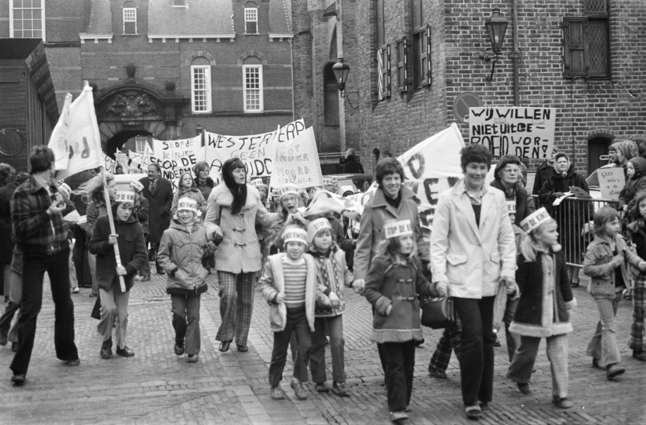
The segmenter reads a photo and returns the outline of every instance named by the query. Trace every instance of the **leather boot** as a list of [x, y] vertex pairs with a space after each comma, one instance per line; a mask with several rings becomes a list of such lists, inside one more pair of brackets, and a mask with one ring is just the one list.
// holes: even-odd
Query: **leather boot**
[[110, 339], [108, 340], [103, 342], [100, 353], [102, 359], [107, 359], [111, 358], [112, 354], [112, 340]]

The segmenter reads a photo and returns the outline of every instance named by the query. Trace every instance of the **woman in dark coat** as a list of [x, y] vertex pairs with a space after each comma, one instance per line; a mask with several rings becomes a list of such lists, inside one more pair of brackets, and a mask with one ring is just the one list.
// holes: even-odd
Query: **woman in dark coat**
[[[136, 195], [133, 191], [118, 192], [116, 202], [111, 206], [114, 217], [116, 234], [112, 234], [107, 216], [98, 217], [90, 243], [90, 252], [96, 255], [96, 278], [98, 282], [101, 302], [100, 321], [96, 330], [104, 337], [100, 353], [102, 358], [107, 359], [112, 356], [112, 329], [114, 323], [116, 329], [117, 347], [116, 354], [126, 357], [134, 356], [134, 352], [126, 346], [129, 291], [134, 284], [134, 277], [139, 269], [147, 260], [143, 229], [133, 213], [133, 209]], [[114, 249], [114, 244], [118, 244], [121, 264], [117, 264]], [[121, 289], [119, 276], [125, 280], [125, 292]]]
[[522, 179], [521, 174], [521, 161], [517, 156], [507, 155], [502, 157], [496, 165], [494, 172], [494, 180], [490, 185], [504, 192], [507, 201], [515, 202], [516, 211], [514, 224], [520, 227], [520, 222], [535, 210], [533, 199], [523, 187], [520, 183]]
[[362, 164], [358, 161], [356, 157], [356, 153], [354, 149], [348, 149], [345, 155], [345, 159], [342, 163], [341, 167], [343, 173], [350, 174], [364, 174], [364, 170]]
[[194, 178], [195, 187], [202, 192], [205, 200], [208, 200], [210, 194], [214, 186], [214, 182], [210, 176], [209, 178], [210, 168], [206, 161], [202, 161], [194, 166], [195, 180]]

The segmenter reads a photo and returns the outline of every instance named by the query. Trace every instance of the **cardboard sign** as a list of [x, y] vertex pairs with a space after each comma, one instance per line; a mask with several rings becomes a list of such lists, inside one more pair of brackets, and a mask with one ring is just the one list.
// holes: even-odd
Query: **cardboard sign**
[[598, 169], [597, 172], [599, 180], [601, 195], [603, 199], [614, 200], [618, 200], [620, 191], [625, 187], [625, 179], [623, 167], [614, 167], [612, 168], [608, 168]]
[[276, 151], [270, 183], [270, 187], [275, 188], [290, 184], [300, 188], [318, 187], [323, 186], [323, 180], [313, 127], [309, 127], [297, 137], [285, 146], [279, 146]]
[[162, 169], [161, 176], [169, 180], [173, 185], [173, 190], [178, 189], [178, 181], [182, 174], [189, 173], [193, 176], [193, 167], [199, 162], [204, 160], [204, 150], [201, 146], [201, 136], [197, 136], [189, 139], [171, 140], [153, 140], [154, 152], [155, 156], [150, 158], [151, 162], [156, 162]]
[[552, 108], [522, 107], [471, 107], [469, 114], [469, 142], [485, 145], [495, 157], [501, 157], [505, 155], [514, 155], [520, 158], [541, 159], [550, 158], [554, 144], [554, 136], [556, 116], [556, 109]]

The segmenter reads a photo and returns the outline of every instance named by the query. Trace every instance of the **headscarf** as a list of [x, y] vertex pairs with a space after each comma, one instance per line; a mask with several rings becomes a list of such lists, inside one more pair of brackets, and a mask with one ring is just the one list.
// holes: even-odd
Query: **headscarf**
[[635, 170], [635, 172], [632, 178], [634, 180], [635, 180], [646, 175], [646, 159], [639, 157], [635, 157], [629, 160], [629, 162], [631, 162]]
[[234, 169], [241, 168], [245, 168], [243, 162], [238, 158], [231, 158], [226, 160], [222, 167], [222, 176], [225, 184], [233, 196], [233, 201], [231, 205], [231, 214], [234, 215], [239, 214], [246, 202], [247, 194], [247, 188], [246, 183], [241, 185], [236, 183], [232, 173]]
[[613, 143], [610, 147], [619, 153], [620, 151], [627, 161], [635, 157], [639, 156], [639, 152], [637, 143], [633, 141], [629, 140], [625, 140]]

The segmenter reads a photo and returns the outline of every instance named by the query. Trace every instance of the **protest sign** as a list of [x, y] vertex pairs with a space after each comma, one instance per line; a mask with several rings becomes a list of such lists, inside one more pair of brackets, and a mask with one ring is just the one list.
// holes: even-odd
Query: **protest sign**
[[553, 147], [556, 116], [556, 109], [552, 108], [526, 107], [471, 107], [469, 114], [469, 142], [483, 145], [490, 150], [494, 157], [501, 157], [505, 155], [514, 155], [520, 158], [541, 159], [550, 157]]
[[104, 161], [105, 171], [109, 172], [110, 173], [115, 174], [115, 170], [118, 163], [113, 159], [107, 155], [104, 154]]
[[293, 140], [305, 130], [304, 120], [300, 119], [268, 133], [244, 136], [221, 135], [216, 133], [205, 132], [205, 159], [211, 167], [210, 177], [218, 184], [220, 177], [220, 171], [223, 163], [230, 158], [240, 158], [245, 165], [248, 179], [259, 177], [269, 177], [273, 170], [273, 160], [277, 147], [285, 144]]
[[204, 160], [204, 150], [201, 145], [201, 136], [197, 136], [192, 138], [175, 140], [153, 140], [154, 152], [154, 156], [150, 157], [150, 161], [158, 164], [161, 168], [161, 176], [171, 181], [174, 191], [178, 186], [178, 181], [181, 175], [187, 172], [193, 174], [193, 167], [199, 162]]
[[284, 185], [289, 184], [295, 185], [299, 188], [303, 188], [323, 186], [323, 180], [313, 127], [309, 127], [305, 131], [301, 133], [293, 140], [284, 146], [278, 146], [276, 149], [270, 183], [270, 188], [278, 188]]
[[613, 200], [618, 200], [620, 191], [625, 187], [625, 179], [623, 167], [614, 167], [610, 168], [599, 168], [597, 171], [602, 199]]
[[450, 127], [421, 142], [402, 155], [397, 159], [403, 164], [406, 180], [406, 184], [415, 194], [420, 203], [418, 208], [421, 224], [427, 227], [431, 226], [439, 194], [453, 186], [463, 176], [460, 161], [460, 151], [465, 145], [457, 124], [453, 123]]

